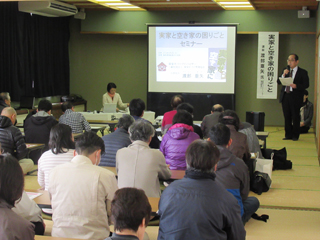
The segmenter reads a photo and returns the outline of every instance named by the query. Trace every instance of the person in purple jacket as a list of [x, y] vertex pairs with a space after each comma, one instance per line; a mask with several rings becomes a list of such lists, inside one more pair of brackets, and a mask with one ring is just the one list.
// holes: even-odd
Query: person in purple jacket
[[160, 151], [165, 155], [166, 163], [170, 165], [170, 170], [186, 170], [186, 165], [185, 154], [188, 147], [194, 140], [199, 139], [199, 135], [194, 132], [193, 125], [193, 120], [191, 114], [184, 110], [179, 110], [173, 119], [172, 125], [164, 136], [161, 143], [160, 147]]

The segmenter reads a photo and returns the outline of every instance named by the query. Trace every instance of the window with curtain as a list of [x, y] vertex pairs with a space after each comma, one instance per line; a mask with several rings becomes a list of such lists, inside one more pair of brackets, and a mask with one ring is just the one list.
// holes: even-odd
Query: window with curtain
[[18, 10], [18, 2], [0, 2], [0, 92], [9, 92], [13, 101], [19, 101], [21, 96], [26, 96], [43, 97], [59, 95], [69, 95], [69, 54], [68, 50], [69, 38], [69, 17], [45, 17], [37, 15], [20, 12]]

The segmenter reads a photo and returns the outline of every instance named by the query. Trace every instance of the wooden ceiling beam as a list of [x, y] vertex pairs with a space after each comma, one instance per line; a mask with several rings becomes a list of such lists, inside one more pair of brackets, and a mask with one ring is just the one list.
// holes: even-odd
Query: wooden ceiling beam
[[[171, 1], [163, 0], [130, 0], [131, 4], [142, 8], [151, 11], [161, 11], [168, 10], [166, 11], [187, 10], [224, 10], [217, 3], [212, 0], [202, 0], [198, 1], [186, 0], [169, 0]], [[308, 10], [317, 10], [318, 5], [318, 1], [314, 0], [277, 0], [272, 1], [264, 0], [249, 0], [256, 10], [301, 10], [303, 6], [307, 6]], [[87, 0], [63, 0], [64, 2], [75, 5], [79, 8], [98, 9], [104, 9], [108, 10], [108, 8], [98, 4], [96, 4]]]

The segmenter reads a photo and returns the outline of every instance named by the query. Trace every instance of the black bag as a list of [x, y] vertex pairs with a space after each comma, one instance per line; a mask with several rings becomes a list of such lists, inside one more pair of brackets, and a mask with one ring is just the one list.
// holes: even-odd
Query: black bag
[[273, 170], [282, 169], [280, 170], [292, 169], [292, 162], [289, 160], [287, 160], [287, 152], [285, 147], [279, 150], [269, 149], [262, 150], [262, 151], [264, 158], [269, 159], [271, 158], [271, 154], [274, 153], [273, 160]]
[[269, 189], [271, 185], [272, 181], [267, 173], [259, 172], [260, 171], [255, 171], [253, 178], [251, 180], [251, 185], [250, 190], [260, 195], [263, 193], [261, 192], [267, 192]]

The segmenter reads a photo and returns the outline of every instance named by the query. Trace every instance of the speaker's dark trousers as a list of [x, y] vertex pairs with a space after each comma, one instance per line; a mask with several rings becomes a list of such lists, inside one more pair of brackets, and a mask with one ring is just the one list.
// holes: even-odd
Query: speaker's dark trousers
[[285, 122], [285, 137], [288, 138], [299, 139], [300, 131], [300, 112], [301, 100], [303, 100], [298, 97], [300, 96], [292, 93], [292, 92], [288, 93], [284, 92], [284, 94], [282, 102], [282, 106]]

